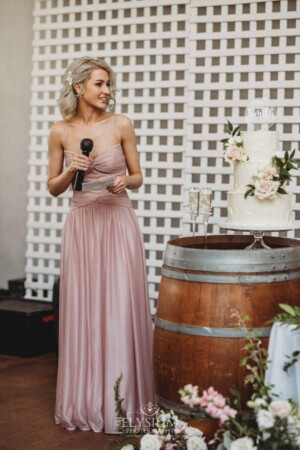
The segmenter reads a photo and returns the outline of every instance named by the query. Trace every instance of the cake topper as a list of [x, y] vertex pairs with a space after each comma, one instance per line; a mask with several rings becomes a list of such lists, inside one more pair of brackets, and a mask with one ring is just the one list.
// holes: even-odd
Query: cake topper
[[253, 130], [257, 131], [258, 130], [267, 131], [271, 129], [276, 121], [277, 115], [277, 108], [268, 104], [268, 100], [261, 98], [257, 98], [251, 101], [250, 101], [248, 105], [245, 110], [245, 115], [247, 124], [253, 126]]

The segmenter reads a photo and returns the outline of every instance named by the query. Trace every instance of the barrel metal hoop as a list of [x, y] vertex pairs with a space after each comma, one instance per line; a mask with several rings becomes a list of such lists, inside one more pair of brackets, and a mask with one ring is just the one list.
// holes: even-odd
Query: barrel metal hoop
[[235, 275], [227, 275], [203, 273], [197, 273], [177, 271], [163, 267], [162, 270], [162, 276], [173, 279], [186, 281], [207, 283], [222, 284], [251, 284], [270, 283], [286, 281], [297, 280], [300, 278], [300, 271], [294, 272], [285, 272], [273, 274], [260, 274], [256, 273], [244, 275], [238, 273]]
[[243, 330], [236, 328], [217, 328], [197, 326], [185, 325], [180, 324], [161, 319], [156, 316], [155, 319], [155, 326], [164, 330], [188, 335], [209, 337], [236, 338], [244, 338], [248, 336], [249, 331], [254, 332], [257, 337], [269, 337], [271, 328], [252, 328], [248, 330]]
[[[208, 418], [206, 414], [204, 412], [198, 411], [194, 408], [190, 408], [183, 405], [178, 404], [165, 399], [159, 395], [157, 393], [156, 396], [158, 405], [168, 410], [172, 410], [177, 413], [180, 414], [184, 414], [190, 416], [194, 419], [198, 419], [202, 420]], [[255, 415], [254, 412], [250, 411], [241, 411], [241, 416], [242, 414], [243, 419], [248, 420], [253, 419]]]
[[165, 399], [158, 395], [156, 395], [158, 405], [166, 409], [168, 409], [172, 410], [177, 413], [182, 414], [191, 415], [196, 419], [204, 419], [208, 417], [204, 414], [204, 412], [197, 411], [192, 408], [189, 408], [179, 404], [171, 402]]
[[223, 250], [218, 251], [214, 250], [189, 249], [167, 245], [164, 257], [164, 264], [168, 266], [180, 269], [201, 271], [220, 272], [220, 264], [223, 272], [272, 272], [277, 271], [299, 269], [300, 247], [284, 249], [263, 250], [259, 252], [235, 250]]

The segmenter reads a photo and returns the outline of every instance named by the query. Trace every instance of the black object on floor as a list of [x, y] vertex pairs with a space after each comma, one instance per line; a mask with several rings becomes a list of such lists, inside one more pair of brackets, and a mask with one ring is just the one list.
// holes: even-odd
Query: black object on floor
[[49, 353], [55, 351], [55, 341], [54, 324], [53, 307], [51, 303], [19, 299], [8, 298], [6, 299], [0, 299], [0, 353], [10, 355], [29, 357]]
[[19, 298], [24, 298], [25, 294], [25, 278], [21, 278], [17, 279], [14, 279], [8, 280], [8, 284], [9, 294], [10, 297]]

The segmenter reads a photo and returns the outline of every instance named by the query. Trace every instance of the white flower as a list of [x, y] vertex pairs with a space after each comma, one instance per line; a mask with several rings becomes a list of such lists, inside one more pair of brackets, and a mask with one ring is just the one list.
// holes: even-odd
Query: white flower
[[264, 199], [273, 197], [277, 192], [280, 183], [275, 181], [262, 179], [258, 179], [255, 183], [255, 189], [254, 196], [258, 198], [263, 200]]
[[159, 419], [163, 422], [166, 422], [170, 420], [171, 416], [168, 412], [168, 414], [164, 413], [163, 413], [159, 415]]
[[273, 416], [281, 418], [285, 418], [288, 417], [291, 412], [292, 409], [290, 403], [286, 401], [280, 400], [276, 400], [270, 403], [269, 409], [273, 415]]
[[[261, 407], [266, 407], [267, 405], [267, 403], [265, 399], [263, 398], [256, 398], [253, 402], [253, 407], [257, 409]], [[250, 402], [249, 403], [250, 405]]]
[[230, 446], [230, 450], [256, 450], [256, 448], [251, 438], [245, 437], [244, 438], [240, 438], [232, 442]]
[[205, 442], [201, 437], [197, 436], [193, 436], [189, 438], [186, 443], [187, 447], [187, 450], [207, 450], [207, 446]]
[[149, 434], [145, 434], [142, 438], [140, 442], [140, 450], [159, 450], [161, 446], [161, 444], [157, 435]]
[[124, 446], [120, 449], [123, 450], [134, 450], [134, 449], [133, 445], [129, 444], [128, 444]]
[[68, 86], [72, 86], [73, 82], [72, 71], [69, 71], [67, 74], [66, 78], [66, 82]]
[[239, 159], [239, 161], [244, 162], [248, 160], [248, 156], [244, 153], [242, 153]]
[[274, 423], [274, 418], [271, 412], [267, 410], [263, 409], [262, 409], [258, 411], [257, 416], [257, 422], [260, 430], [265, 430], [270, 428], [273, 427]]
[[188, 426], [185, 430], [185, 434], [189, 437], [196, 436], [202, 437], [203, 436], [203, 432], [198, 429], [197, 428]]

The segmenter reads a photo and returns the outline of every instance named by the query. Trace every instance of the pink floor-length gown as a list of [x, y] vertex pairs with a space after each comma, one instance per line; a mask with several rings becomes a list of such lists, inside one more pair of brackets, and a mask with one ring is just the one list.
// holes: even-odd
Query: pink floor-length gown
[[[115, 434], [118, 430], [118, 423], [115, 412], [114, 387], [117, 378], [123, 373], [123, 379], [121, 383], [121, 395], [124, 399], [123, 405], [130, 415], [139, 414], [142, 405], [155, 401], [152, 367], [152, 328], [146, 274], [143, 242], [135, 213], [126, 191], [120, 194], [112, 194], [105, 188], [97, 192], [74, 191], [71, 208], [64, 225], [61, 256], [59, 345], [59, 357], [55, 414], [55, 422], [65, 428], [71, 430], [77, 427], [83, 430], [103, 431]], [[112, 175], [126, 174], [126, 161], [121, 144], [117, 143], [104, 151], [93, 160], [84, 180], [86, 182], [105, 178]], [[66, 165], [70, 164], [74, 156], [73, 152], [65, 151]]]

